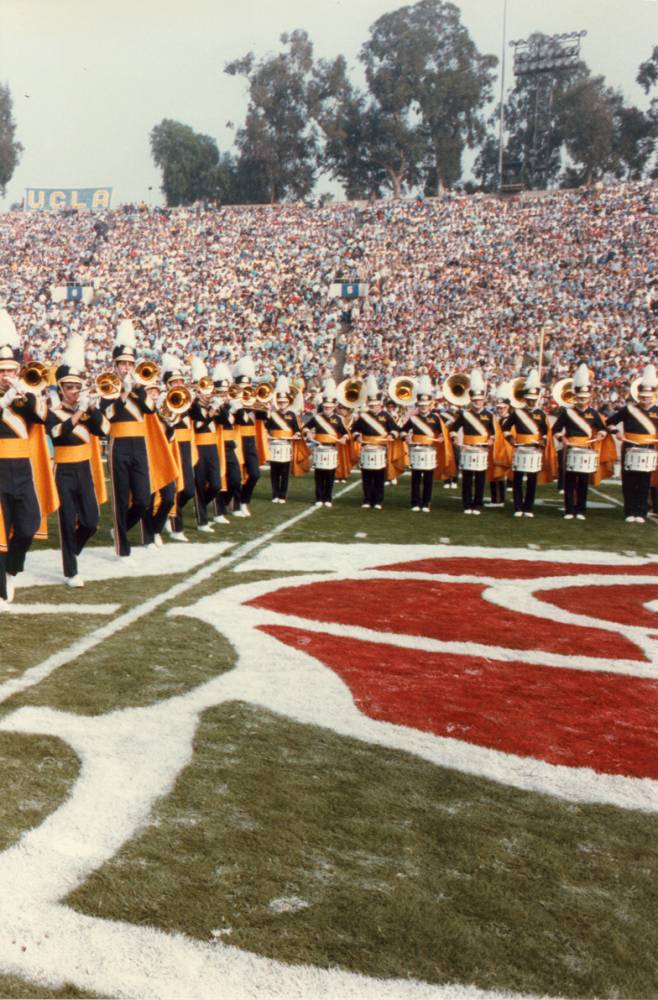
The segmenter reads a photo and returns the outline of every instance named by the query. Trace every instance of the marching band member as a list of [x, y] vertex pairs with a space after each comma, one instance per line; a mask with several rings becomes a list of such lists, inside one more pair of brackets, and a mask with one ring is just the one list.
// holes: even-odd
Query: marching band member
[[609, 429], [621, 426], [622, 454], [622, 485], [624, 500], [624, 514], [626, 522], [644, 523], [648, 515], [651, 478], [656, 468], [656, 446], [658, 442], [658, 411], [655, 407], [658, 385], [658, 379], [654, 365], [647, 365], [641, 378], [635, 379], [631, 386], [632, 400], [608, 417], [607, 424]]
[[261, 456], [259, 452], [257, 435], [258, 435], [257, 419], [252, 406], [245, 404], [245, 397], [249, 396], [255, 374], [253, 362], [250, 357], [243, 357], [232, 370], [235, 383], [244, 393], [242, 403], [234, 412], [234, 425], [239, 431], [242, 448], [244, 467], [243, 479], [240, 496], [241, 506], [241, 516], [251, 517], [249, 506], [257, 483], [260, 477]]
[[45, 516], [57, 509], [58, 501], [44, 434], [47, 413], [45, 401], [33, 393], [23, 389], [18, 378], [22, 360], [19, 337], [12, 319], [4, 308], [0, 313], [0, 608], [13, 602], [17, 575], [23, 571], [26, 554], [34, 538], [46, 536]]
[[553, 388], [554, 397], [568, 403], [561, 410], [552, 428], [553, 435], [562, 434], [566, 450], [564, 481], [565, 497], [565, 519], [585, 520], [588, 488], [591, 474], [596, 482], [611, 474], [616, 456], [614, 445], [610, 438], [606, 438], [606, 426], [599, 412], [589, 405], [592, 393], [590, 374], [586, 364], [580, 364], [573, 378], [573, 399], [559, 395], [559, 386], [572, 380], [564, 379]]
[[242, 450], [239, 430], [235, 426], [234, 410], [238, 408], [238, 403], [233, 407], [229, 397], [230, 371], [226, 363], [219, 363], [214, 366], [212, 376], [216, 390], [217, 404], [215, 414], [215, 421], [220, 449], [223, 453], [225, 470], [220, 491], [215, 500], [215, 513], [214, 522], [219, 523], [227, 523], [226, 513], [232, 504], [232, 514], [237, 517], [242, 517], [241, 502], [241, 480]]
[[[422, 375], [418, 378], [416, 396], [417, 412], [408, 417], [401, 429], [401, 433], [407, 435], [410, 447], [411, 473], [411, 511], [430, 513], [434, 479], [453, 476], [455, 471], [454, 456], [450, 435], [446, 426], [438, 412], [432, 408], [433, 393], [429, 375]], [[421, 456], [424, 460], [423, 467], [415, 467], [415, 463]]]
[[[295, 453], [301, 440], [301, 424], [297, 413], [290, 408], [293, 397], [287, 376], [280, 376], [277, 380], [275, 388], [275, 397], [276, 407], [271, 410], [265, 424], [270, 440], [269, 448], [270, 454], [270, 474], [273, 503], [286, 503], [290, 472], [293, 467], [293, 474], [299, 474], [303, 471], [307, 471], [308, 463], [305, 468], [299, 468], [301, 455]], [[308, 449], [304, 446], [308, 459]], [[280, 458], [273, 457], [280, 454]]]
[[212, 533], [213, 529], [208, 522], [207, 506], [219, 495], [221, 487], [223, 456], [223, 449], [220, 457], [220, 444], [212, 399], [215, 389], [213, 380], [209, 377], [207, 367], [202, 360], [194, 357], [191, 363], [192, 380], [197, 393], [194, 410], [192, 415], [194, 434], [198, 455], [198, 460], [194, 468], [195, 486], [195, 502], [198, 531]]
[[[513, 460], [513, 493], [515, 517], [534, 517], [534, 504], [538, 480], [546, 482], [555, 476], [556, 459], [552, 441], [551, 431], [546, 414], [537, 404], [541, 391], [541, 386], [538, 371], [532, 370], [525, 379], [521, 377], [513, 382], [511, 388], [511, 412], [502, 423], [503, 431], [508, 442], [516, 450]], [[519, 383], [518, 396], [514, 383]]]
[[111, 425], [100, 409], [91, 405], [88, 394], [82, 392], [85, 363], [84, 354], [84, 343], [81, 336], [72, 334], [55, 374], [60, 403], [49, 410], [47, 425], [54, 447], [55, 478], [59, 499], [58, 519], [65, 585], [75, 588], [84, 587], [84, 581], [78, 572], [78, 558], [87, 542], [97, 531], [100, 518], [100, 506], [107, 501], [99, 438], [109, 434]]
[[[463, 438], [460, 459], [462, 463], [462, 498], [464, 514], [480, 515], [483, 505], [485, 486], [489, 464], [489, 447], [495, 443], [497, 423], [493, 412], [484, 408], [485, 384], [480, 370], [476, 369], [471, 374], [465, 394], [465, 398], [459, 414], [449, 428], [454, 441], [457, 434], [461, 429]], [[465, 467], [471, 463], [473, 458], [472, 467]]]
[[110, 424], [110, 440], [108, 462], [113, 503], [114, 537], [117, 559], [132, 561], [128, 532], [150, 510], [151, 496], [177, 476], [175, 466], [152, 401], [147, 398], [145, 386], [136, 383], [134, 374], [136, 362], [136, 338], [131, 320], [122, 320], [119, 325], [112, 356], [120, 381], [117, 391], [101, 399], [100, 407]]
[[367, 409], [354, 420], [351, 426], [351, 432], [354, 438], [361, 446], [361, 455], [360, 462], [362, 478], [363, 498], [362, 508], [382, 510], [388, 462], [388, 444], [399, 437], [399, 428], [391, 416], [384, 410], [382, 394], [378, 389], [376, 379], [371, 374], [366, 381], [367, 399]]
[[331, 507], [333, 503], [333, 490], [337, 468], [339, 463], [338, 448], [340, 444], [347, 445], [349, 437], [347, 428], [341, 416], [337, 414], [336, 384], [334, 378], [329, 378], [325, 381], [322, 391], [322, 397], [319, 409], [305, 422], [304, 429], [305, 434], [311, 437], [316, 446], [313, 452], [313, 463], [315, 487], [315, 507]]
[[[141, 527], [142, 543], [147, 549], [155, 549], [163, 546], [162, 534], [175, 503], [177, 482], [175, 478], [152, 494], [149, 508], [142, 517]], [[155, 409], [155, 416], [162, 425], [164, 437], [170, 450], [172, 466], [172, 471], [176, 470], [176, 460], [167, 437], [169, 430], [168, 425], [159, 411], [159, 406], [161, 391], [159, 384], [155, 383], [145, 387], [147, 398]]]
[[[507, 470], [497, 465], [492, 471], [492, 476], [490, 482], [490, 495], [491, 499], [489, 506], [495, 508], [503, 508], [505, 504], [505, 499], [507, 480]], [[502, 427], [510, 412], [509, 394], [510, 390], [510, 384], [506, 382], [499, 386], [496, 393], [497, 397], [495, 406], [497, 422]]]
[[168, 396], [171, 390], [179, 389], [183, 395], [189, 394], [189, 400], [172, 410], [169, 398], [164, 405], [165, 419], [168, 425], [168, 437], [171, 442], [178, 469], [178, 474], [175, 504], [169, 516], [166, 529], [172, 540], [180, 542], [189, 542], [183, 530], [183, 510], [186, 505], [195, 495], [195, 472], [198, 456], [193, 429], [193, 420], [202, 419], [200, 408], [192, 399], [191, 391], [186, 388], [181, 362], [173, 355], [166, 353], [162, 359], [162, 379]]

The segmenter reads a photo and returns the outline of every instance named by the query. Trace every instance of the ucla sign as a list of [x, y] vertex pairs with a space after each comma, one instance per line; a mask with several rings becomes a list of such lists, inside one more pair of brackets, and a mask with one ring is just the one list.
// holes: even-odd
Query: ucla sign
[[112, 187], [102, 188], [48, 189], [40, 188], [27, 188], [25, 194], [25, 210], [41, 210], [82, 209], [97, 210], [110, 208], [112, 191]]

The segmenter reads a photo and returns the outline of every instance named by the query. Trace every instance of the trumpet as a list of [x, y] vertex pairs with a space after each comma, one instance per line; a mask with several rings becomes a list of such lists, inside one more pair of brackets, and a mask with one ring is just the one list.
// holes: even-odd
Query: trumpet
[[117, 373], [110, 371], [105, 371], [96, 377], [95, 382], [95, 391], [101, 399], [107, 399], [111, 400], [119, 398], [123, 390], [123, 384], [121, 378]]
[[160, 413], [163, 418], [169, 420], [180, 417], [189, 411], [192, 405], [194, 397], [193, 391], [187, 386], [182, 385], [170, 388], [167, 392], [165, 399], [160, 409]]
[[151, 385], [157, 381], [160, 375], [160, 368], [155, 362], [144, 360], [138, 363], [134, 369], [133, 376], [136, 382], [143, 386]]
[[48, 384], [48, 370], [47, 366], [39, 362], [35, 361], [27, 364], [20, 369], [18, 377], [30, 392], [38, 393], [45, 389]]

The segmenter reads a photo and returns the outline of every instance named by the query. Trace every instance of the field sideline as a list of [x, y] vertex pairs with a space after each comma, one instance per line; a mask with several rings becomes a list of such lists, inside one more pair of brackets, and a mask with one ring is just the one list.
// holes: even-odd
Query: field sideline
[[187, 528], [190, 545], [171, 543], [152, 555], [137, 547], [131, 576], [112, 557], [107, 506], [99, 533], [80, 559], [84, 590], [63, 587], [55, 533], [30, 553], [14, 611], [2, 615], [3, 652], [0, 664], [0, 752], [7, 785], [0, 803], [0, 997], [301, 998], [658, 997], [658, 934], [656, 930], [658, 625], [657, 522], [626, 526], [620, 510], [621, 490], [613, 481], [593, 491], [587, 522], [563, 522], [555, 487], [541, 489], [535, 519], [514, 520], [508, 508], [464, 518], [457, 491], [438, 489], [430, 516], [408, 511], [409, 477], [387, 489], [383, 511], [363, 510], [355, 475], [329, 510], [313, 508], [311, 477], [293, 481], [287, 506], [272, 505], [264, 474], [249, 519], [218, 525], [212, 537]]

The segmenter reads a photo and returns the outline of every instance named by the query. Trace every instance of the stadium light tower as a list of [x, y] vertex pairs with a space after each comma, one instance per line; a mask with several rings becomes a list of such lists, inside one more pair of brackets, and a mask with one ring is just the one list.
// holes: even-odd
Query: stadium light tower
[[[581, 39], [588, 33], [584, 30], [575, 32], [556, 34], [549, 36], [534, 34], [527, 39], [513, 40], [508, 44], [514, 49], [513, 72], [516, 79], [532, 80], [534, 84], [534, 106], [532, 114], [532, 125], [533, 137], [529, 158], [530, 176], [532, 180], [543, 179], [548, 166], [550, 117], [557, 74], [561, 71], [575, 68], [580, 58]], [[502, 188], [502, 106], [501, 102], [501, 127], [499, 157], [499, 184]]]

